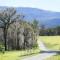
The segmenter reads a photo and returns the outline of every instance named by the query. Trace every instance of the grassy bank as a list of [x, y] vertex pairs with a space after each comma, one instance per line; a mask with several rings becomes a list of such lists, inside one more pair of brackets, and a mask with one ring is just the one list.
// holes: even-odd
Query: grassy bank
[[[53, 50], [60, 50], [60, 36], [41, 36], [37, 38], [41, 40], [42, 40], [47, 48]], [[57, 54], [57, 55], [47, 58], [46, 60], [60, 60], [60, 55]]]
[[53, 50], [60, 50], [60, 36], [39, 36], [41, 37], [37, 37], [42, 40], [47, 48]]
[[5, 54], [2, 54], [0, 51], [0, 60], [21, 60], [21, 57], [31, 55], [39, 53], [41, 51], [38, 49], [30, 49], [32, 50], [27, 50], [23, 51], [25, 50], [19, 51], [6, 51]]
[[60, 55], [57, 55], [50, 57], [44, 60], [60, 60]]

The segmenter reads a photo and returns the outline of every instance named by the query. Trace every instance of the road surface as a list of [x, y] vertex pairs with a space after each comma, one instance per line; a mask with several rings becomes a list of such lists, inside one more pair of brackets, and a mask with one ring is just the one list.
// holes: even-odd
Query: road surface
[[38, 45], [40, 49], [40, 50], [44, 51], [48, 51], [48, 52], [41, 53], [37, 55], [33, 56], [28, 56], [23, 58], [25, 59], [22, 60], [45, 60], [47, 58], [56, 54], [55, 52], [49, 53], [48, 53], [50, 50], [45, 47], [44, 43], [40, 40], [38, 40]]

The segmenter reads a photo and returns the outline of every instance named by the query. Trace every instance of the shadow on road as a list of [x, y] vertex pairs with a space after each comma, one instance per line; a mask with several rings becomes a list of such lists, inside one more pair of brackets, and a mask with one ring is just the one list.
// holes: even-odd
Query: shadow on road
[[60, 51], [40, 51], [40, 53], [53, 53], [60, 54]]

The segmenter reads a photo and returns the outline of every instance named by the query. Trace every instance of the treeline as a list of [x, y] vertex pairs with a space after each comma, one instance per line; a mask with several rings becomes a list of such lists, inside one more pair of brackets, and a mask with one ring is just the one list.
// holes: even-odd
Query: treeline
[[17, 14], [16, 9], [14, 8], [6, 8], [2, 10], [0, 10], [0, 49], [3, 45], [6, 51], [7, 50], [16, 50], [25, 49], [29, 49], [35, 47], [37, 47], [37, 38], [36, 37], [38, 28], [37, 27], [38, 24], [35, 20], [31, 23], [27, 23], [29, 22], [24, 21], [24, 16], [22, 15]]
[[40, 30], [40, 31], [39, 35], [44, 36], [51, 36], [60, 35], [60, 26], [58, 26], [54, 28], [47, 28], [47, 29], [43, 26], [45, 25], [43, 25]]

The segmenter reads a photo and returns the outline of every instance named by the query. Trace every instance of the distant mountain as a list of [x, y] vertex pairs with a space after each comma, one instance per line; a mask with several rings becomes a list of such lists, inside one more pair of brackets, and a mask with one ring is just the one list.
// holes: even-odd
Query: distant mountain
[[32, 8], [20, 7], [21, 8], [16, 8], [17, 12], [21, 14], [25, 15], [25, 20], [29, 21], [30, 22], [35, 19], [41, 24], [45, 25], [47, 27], [54, 27], [60, 25], [60, 12], [55, 12], [43, 10], [34, 8]]
[[[50, 27], [48, 28], [53, 27], [60, 25], [60, 12], [54, 12], [40, 9], [35, 8], [23, 7], [17, 7], [16, 9], [17, 13], [25, 15], [25, 18], [24, 19], [29, 22], [30, 22], [35, 19], [41, 24], [46, 26], [47, 28]], [[7, 8], [5, 7], [0, 7], [0, 9]]]

